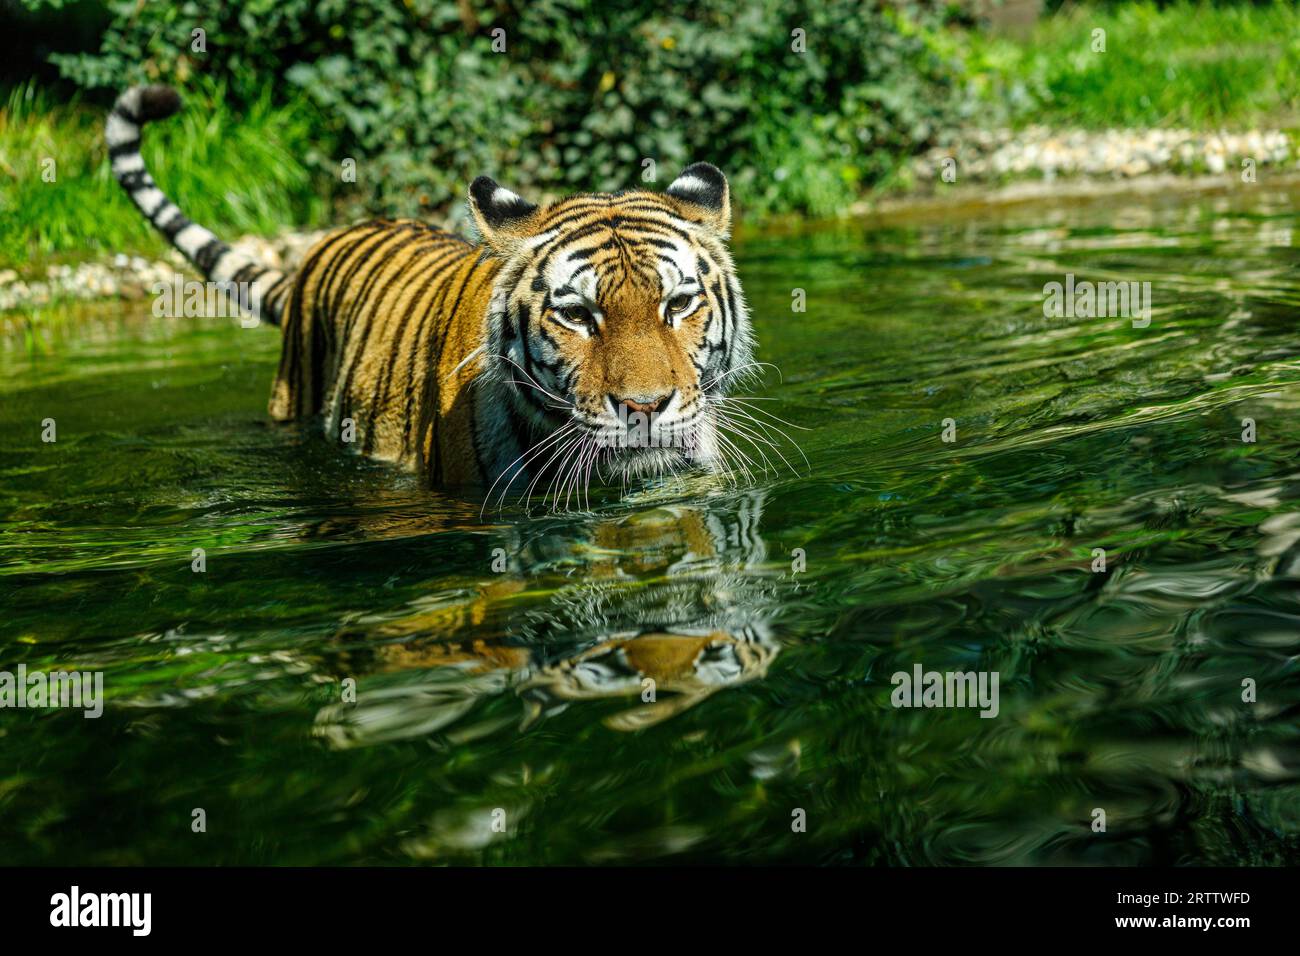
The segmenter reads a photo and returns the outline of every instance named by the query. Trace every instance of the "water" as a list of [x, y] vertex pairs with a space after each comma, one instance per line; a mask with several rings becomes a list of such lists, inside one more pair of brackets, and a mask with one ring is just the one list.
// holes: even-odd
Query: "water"
[[[787, 421], [807, 457], [738, 491], [695, 482], [569, 515], [479, 514], [480, 502], [422, 490], [409, 479], [264, 418], [277, 333], [214, 320], [154, 320], [142, 304], [43, 318], [36, 330], [13, 329], [0, 348], [0, 572], [4, 596], [0, 668], [103, 670], [107, 705], [97, 721], [63, 709], [0, 713], [0, 853], [9, 864], [581, 863], [720, 860], [900, 864], [1295, 863], [1300, 856], [1300, 753], [1297, 749], [1300, 556], [1300, 286], [1293, 235], [1300, 193], [1295, 183], [1203, 193], [961, 210], [752, 237], [736, 247], [765, 359], [781, 365], [754, 394]], [[1044, 318], [1043, 285], [1066, 276], [1152, 282], [1153, 320]], [[892, 674], [924, 670], [998, 672], [999, 712], [891, 707]], [[792, 288], [807, 290], [807, 312], [791, 313]], [[43, 419], [56, 419], [57, 442], [41, 443]], [[1257, 442], [1242, 442], [1243, 418], [1256, 422]], [[193, 548], [206, 550], [206, 572], [192, 571]], [[1094, 548], [1106, 549], [1107, 571], [1094, 574]], [[942, 442], [943, 419], [955, 420], [956, 442]]]

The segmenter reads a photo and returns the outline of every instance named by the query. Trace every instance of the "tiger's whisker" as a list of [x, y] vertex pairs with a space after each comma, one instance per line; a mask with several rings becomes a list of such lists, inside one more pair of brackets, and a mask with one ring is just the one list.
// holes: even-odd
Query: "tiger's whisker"
[[776, 371], [783, 384], [783, 376], [778, 366], [768, 362], [763, 362], [755, 361], [747, 363], [726, 371], [716, 376], [708, 382], [701, 385], [700, 390], [706, 391], [729, 376], [737, 374], [751, 368], [762, 367], [770, 367]]
[[503, 477], [519, 464], [519, 466], [503, 490], [499, 501], [503, 503], [510, 486], [517, 477], [522, 473], [527, 462], [520, 464], [521, 460], [540, 450], [559, 438], [576, 426], [575, 422], [566, 425], [561, 429], [542, 438], [508, 465], [497, 478], [489, 489], [480, 513], [480, 519], [492, 497], [492, 492]]
[[[789, 443], [800, 455], [803, 459], [806, 467], [811, 471], [811, 465], [806, 455], [798, 443], [778, 426], [762, 419], [754, 417], [752, 412], [757, 411], [776, 421], [783, 421], [775, 416], [769, 415], [760, 409], [750, 409], [742, 405], [729, 408], [722, 406], [715, 406], [721, 414], [725, 408], [725, 414], [737, 417], [755, 426], [766, 436], [770, 439], [773, 433], [784, 441]], [[787, 466], [791, 468], [791, 472], [797, 472], [787, 461]], [[791, 425], [791, 427], [802, 428], [802, 426]]]
[[772, 439], [772, 431], [791, 445], [803, 456], [806, 466], [811, 467], [801, 448], [777, 427], [769, 425], [738, 410], [732, 410], [732, 415], [740, 415], [740, 420], [723, 416], [720, 420], [725, 421], [730, 428], [743, 435], [752, 442], [760, 441], [772, 448], [794, 475], [799, 471], [791, 464], [782, 451], [779, 444]]
[[748, 408], [752, 411], [766, 416], [786, 426], [806, 431], [812, 430], [807, 427], [797, 425], [770, 413], [759, 407], [750, 407], [749, 403], [755, 401], [774, 401], [775, 399], [760, 398], [749, 396], [740, 397], [734, 396], [716, 396], [711, 400], [721, 403], [734, 403]]
[[532, 386], [554, 400], [563, 404], [567, 407], [574, 407], [574, 403], [568, 402], [559, 396], [555, 395], [543, 387], [520, 365], [508, 356], [498, 353], [492, 353], [490, 357], [508, 362], [522, 373]]
[[[581, 434], [573, 435], [565, 442], [556, 448], [548, 458], [546, 462], [533, 479], [525, 493], [526, 503], [525, 508], [531, 508], [531, 501], [533, 489], [546, 472], [557, 459], [564, 460], [560, 457], [565, 455], [570, 447], [580, 440]], [[553, 477], [547, 489], [549, 493], [550, 484], [554, 484], [556, 478]], [[542, 500], [543, 506], [547, 498], [544, 493]], [[559, 465], [554, 472], [558, 478]]]

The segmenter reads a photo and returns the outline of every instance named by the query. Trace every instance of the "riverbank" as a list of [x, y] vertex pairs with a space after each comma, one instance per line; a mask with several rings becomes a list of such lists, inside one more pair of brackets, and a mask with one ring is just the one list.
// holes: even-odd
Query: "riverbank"
[[1279, 129], [1255, 129], [1240, 133], [1221, 131], [1203, 132], [1187, 129], [1061, 130], [1039, 124], [1023, 130], [976, 130], [946, 137], [944, 142], [911, 161], [911, 170], [916, 186], [922, 189], [963, 181], [1000, 185], [1021, 181], [1053, 182], [1059, 178], [1117, 180], [1169, 173], [1191, 176], [1237, 172], [1244, 183], [1258, 177], [1261, 169], [1296, 167], [1296, 151], [1291, 136]]
[[[172, 250], [160, 257], [121, 253], [80, 262], [52, 264], [24, 273], [12, 268], [0, 270], [0, 313], [36, 309], [61, 303], [116, 298], [131, 300], [150, 296], [157, 285], [170, 286], [178, 273], [195, 271], [177, 250]], [[312, 244], [324, 234], [324, 230], [289, 230], [275, 237], [245, 235], [234, 242], [234, 246], [277, 268], [293, 268]]]
[[[927, 220], [976, 205], [992, 207], [1022, 203], [1093, 199], [1139, 193], [1226, 192], [1257, 185], [1300, 181], [1300, 160], [1289, 136], [1275, 131], [1190, 138], [1206, 150], [1187, 157], [1187, 152], [1158, 146], [1161, 136], [1132, 135], [1127, 152], [1117, 147], [1117, 137], [1108, 133], [1088, 140], [1079, 151], [1100, 158], [1084, 172], [1064, 173], [1054, 154], [1032, 139], [1016, 155], [1003, 144], [971, 161], [969, 147], [954, 150], [959, 159], [957, 180], [948, 184], [933, 173], [950, 154], [939, 150], [916, 159], [916, 184], [909, 190], [876, 193], [846, 208], [845, 217], [883, 217], [896, 224]], [[170, 284], [179, 272], [189, 274], [194, 271], [174, 249], [160, 256], [122, 253], [94, 257], [78, 263], [48, 264], [36, 270], [0, 269], [0, 315], [18, 313], [71, 302], [111, 299], [140, 300], [151, 296], [156, 283]], [[289, 229], [274, 237], [245, 235], [233, 244], [278, 268], [293, 268], [327, 229]], [[1242, 159], [1254, 158], [1253, 178], [1243, 178]], [[737, 239], [761, 230], [753, 225], [740, 228]], [[1066, 135], [1064, 142], [1079, 142]]]
[[[909, 130], [902, 139], [883, 137], [854, 96], [809, 123], [795, 122], [778, 109], [747, 116], [760, 126], [785, 117], [757, 152], [732, 151], [706, 131], [689, 137], [721, 152], [693, 157], [716, 161], [731, 177], [738, 221], [751, 230], [795, 219], [814, 221], [883, 209], [923, 209], [975, 195], [993, 202], [1137, 188], [1204, 188], [1204, 180], [1246, 185], [1300, 170], [1300, 44], [1300, 11], [1288, 4], [1230, 5], [1176, 3], [1068, 4], [1015, 38], [968, 23], [926, 27], [916, 35], [945, 69], [954, 110], [939, 111], [940, 95], [912, 90], [911, 107], [889, 121]], [[464, 228], [463, 185], [486, 168], [478, 152], [473, 158], [345, 153], [336, 128], [337, 108], [323, 110], [290, 84], [270, 84], [251, 105], [204, 74], [181, 84], [189, 106], [179, 117], [152, 128], [144, 143], [145, 162], [192, 219], [290, 265], [305, 236], [373, 214], [418, 216], [433, 224]], [[103, 104], [63, 102], [30, 83], [10, 92], [0, 123], [0, 311], [33, 310], [58, 301], [140, 297], [187, 266], [151, 230], [112, 180], [102, 142]], [[637, 130], [616, 125], [562, 155], [525, 152], [486, 166], [519, 190], [559, 169], [569, 178], [557, 193], [640, 183], [645, 161]], [[578, 174], [569, 155], [617, 151], [596, 180]], [[607, 70], [597, 84], [608, 97], [622, 97], [627, 78]], [[339, 174], [342, 156], [355, 157], [356, 183]], [[593, 123], [615, 107], [592, 105], [588, 117]], [[667, 155], [657, 157], [660, 185], [669, 173]]]

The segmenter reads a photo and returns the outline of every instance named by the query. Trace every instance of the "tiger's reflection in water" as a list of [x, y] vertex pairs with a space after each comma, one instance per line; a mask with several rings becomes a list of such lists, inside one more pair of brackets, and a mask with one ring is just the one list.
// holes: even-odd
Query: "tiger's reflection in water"
[[326, 706], [317, 717], [316, 732], [335, 746], [346, 747], [437, 733], [453, 743], [491, 733], [519, 716], [471, 722], [470, 713], [483, 698], [514, 691], [523, 701], [523, 726], [581, 702], [623, 698], [633, 705], [603, 720], [613, 730], [631, 730], [652, 726], [726, 689], [763, 677], [780, 649], [770, 628], [784, 571], [766, 567], [766, 549], [759, 533], [762, 493], [750, 492], [703, 504], [655, 506], [511, 541], [504, 571], [452, 598], [413, 602], [394, 614], [362, 617], [339, 633], [348, 650], [338, 661], [337, 676], [357, 678], [357, 701]]

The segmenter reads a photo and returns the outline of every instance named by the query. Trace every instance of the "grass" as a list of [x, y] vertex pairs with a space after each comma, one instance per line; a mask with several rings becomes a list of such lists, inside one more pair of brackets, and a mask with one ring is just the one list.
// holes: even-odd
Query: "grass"
[[[1292, 3], [1218, 5], [1183, 1], [1160, 8], [1150, 1], [1102, 6], [1069, 3], [1054, 15], [1043, 19], [1028, 38], [1019, 40], [964, 33], [958, 43], [981, 99], [1015, 126], [1032, 123], [1089, 128], [1182, 126], [1200, 130], [1223, 128], [1245, 129], [1268, 123], [1283, 128], [1295, 127], [1300, 109], [1300, 7]], [[1093, 30], [1105, 30], [1105, 52], [1093, 52]]]
[[[102, 132], [105, 110], [80, 104], [52, 104], [36, 86], [25, 84], [11, 90], [0, 119], [0, 267], [33, 266], [71, 256], [82, 258], [123, 251], [157, 255], [165, 246], [111, 176]], [[165, 192], [192, 218], [227, 238], [246, 233], [273, 234], [295, 224], [314, 224], [326, 219], [328, 204], [306, 161], [314, 141], [309, 111], [299, 105], [275, 108], [265, 98], [241, 116], [224, 107], [221, 89], [190, 93], [180, 115], [147, 128], [142, 149], [147, 165]], [[53, 159], [53, 182], [42, 176]]]

